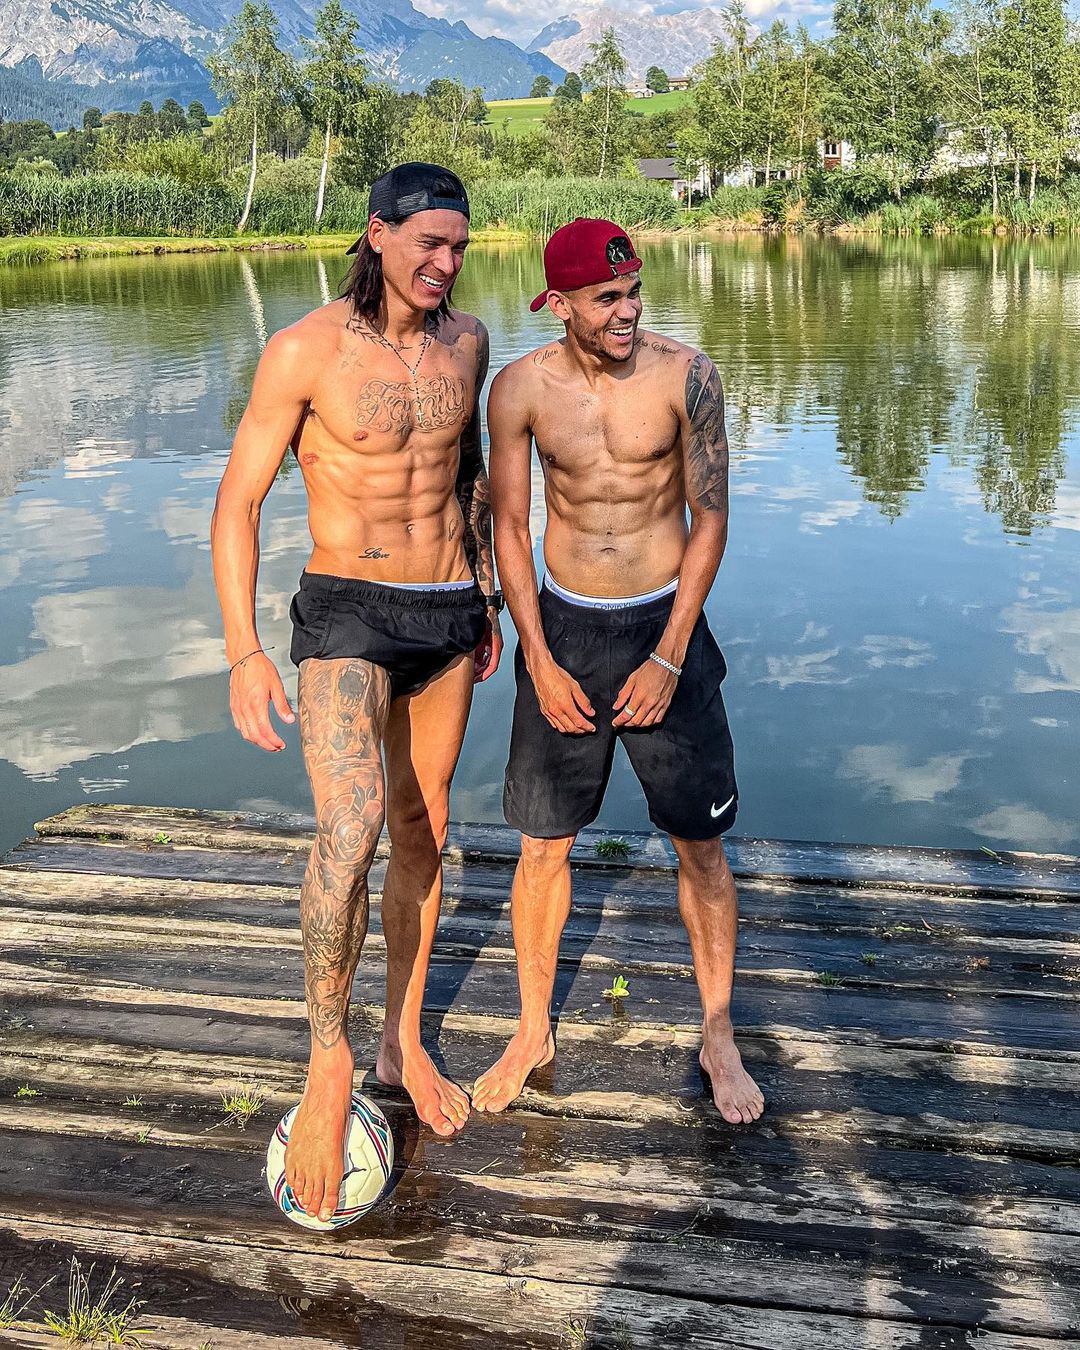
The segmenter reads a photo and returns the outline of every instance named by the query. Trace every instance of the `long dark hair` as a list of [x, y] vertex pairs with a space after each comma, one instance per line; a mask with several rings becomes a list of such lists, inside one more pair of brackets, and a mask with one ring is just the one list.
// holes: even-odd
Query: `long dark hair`
[[[353, 315], [373, 324], [379, 319], [385, 293], [381, 255], [373, 251], [366, 233], [360, 241], [350, 270], [343, 283], [339, 298], [348, 300], [352, 304]], [[442, 175], [434, 175], [427, 187], [434, 196], [463, 197], [465, 191], [460, 179], [450, 171], [444, 170]], [[440, 318], [450, 317], [451, 290], [443, 298], [436, 312]], [[400, 226], [401, 221], [382, 216], [392, 233]]]

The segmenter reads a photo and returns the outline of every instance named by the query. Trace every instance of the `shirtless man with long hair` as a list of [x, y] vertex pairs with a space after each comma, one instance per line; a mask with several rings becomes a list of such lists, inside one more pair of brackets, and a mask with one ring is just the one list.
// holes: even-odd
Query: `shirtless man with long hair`
[[476, 319], [449, 306], [468, 240], [468, 201], [460, 179], [435, 165], [408, 164], [392, 169], [371, 188], [370, 217], [342, 296], [270, 338], [218, 494], [212, 533], [215, 578], [223, 612], [233, 720], [244, 738], [270, 752], [285, 748], [269, 717], [270, 705], [284, 723], [295, 720], [278, 673], [261, 646], [254, 624], [260, 507], [290, 446], [297, 456], [307, 491], [313, 548], [292, 605], [292, 658], [299, 668], [300, 737], [315, 804], [316, 833], [300, 895], [306, 994], [312, 1040], [307, 1082], [287, 1147], [286, 1176], [303, 1210], [325, 1221], [337, 1206], [354, 1063], [346, 1030], [351, 988], [368, 925], [368, 873], [385, 819], [392, 845], [381, 901], [387, 960], [386, 1015], [375, 1073], [408, 1092], [422, 1121], [443, 1136], [462, 1128], [470, 1110], [466, 1093], [439, 1073], [420, 1041], [422, 1001], [441, 898], [441, 852], [447, 832], [449, 788], [464, 736], [474, 683], [494, 673], [500, 651], [487, 481], [480, 448], [479, 396], [488, 364], [488, 333]]

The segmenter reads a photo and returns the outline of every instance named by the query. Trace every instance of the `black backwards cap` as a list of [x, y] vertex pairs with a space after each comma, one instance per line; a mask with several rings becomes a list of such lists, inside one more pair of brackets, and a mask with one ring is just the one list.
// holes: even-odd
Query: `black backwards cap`
[[[399, 222], [422, 211], [443, 209], [458, 211], [468, 219], [470, 215], [468, 198], [464, 187], [457, 175], [438, 165], [420, 162], [411, 162], [394, 167], [373, 183], [369, 195], [369, 219], [377, 217], [388, 222]], [[347, 251], [347, 255], [355, 254], [362, 242], [359, 238]]]

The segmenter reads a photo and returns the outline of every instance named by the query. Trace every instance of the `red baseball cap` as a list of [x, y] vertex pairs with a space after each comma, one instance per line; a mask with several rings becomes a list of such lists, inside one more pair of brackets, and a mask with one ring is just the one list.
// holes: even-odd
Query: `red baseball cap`
[[535, 313], [545, 305], [550, 290], [571, 291], [638, 271], [643, 265], [624, 229], [609, 220], [580, 217], [555, 231], [544, 249], [545, 289], [531, 302], [530, 310]]

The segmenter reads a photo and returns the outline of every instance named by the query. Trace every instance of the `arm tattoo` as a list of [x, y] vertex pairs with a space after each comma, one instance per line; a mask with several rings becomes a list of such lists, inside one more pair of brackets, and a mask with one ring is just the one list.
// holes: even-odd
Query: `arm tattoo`
[[304, 952], [305, 991], [313, 1038], [324, 1047], [331, 1047], [345, 1034], [353, 977], [367, 931], [368, 911], [367, 875], [383, 824], [384, 788], [380, 746], [389, 702], [389, 682], [384, 672], [361, 661], [306, 661], [301, 671], [299, 704], [302, 742], [316, 806], [316, 833], [300, 895], [300, 919]]
[[700, 352], [692, 362], [687, 374], [685, 389], [686, 410], [691, 426], [685, 453], [687, 497], [690, 502], [699, 504], [705, 510], [726, 512], [728, 507], [728, 445], [724, 415], [724, 395], [721, 379], [712, 362]]
[[480, 442], [480, 397], [489, 362], [489, 346], [487, 333], [481, 325], [478, 333], [475, 402], [472, 414], [461, 436], [459, 465], [456, 492], [464, 523], [463, 544], [470, 567], [482, 592], [490, 595], [495, 587], [492, 539], [492, 521], [489, 485]]

